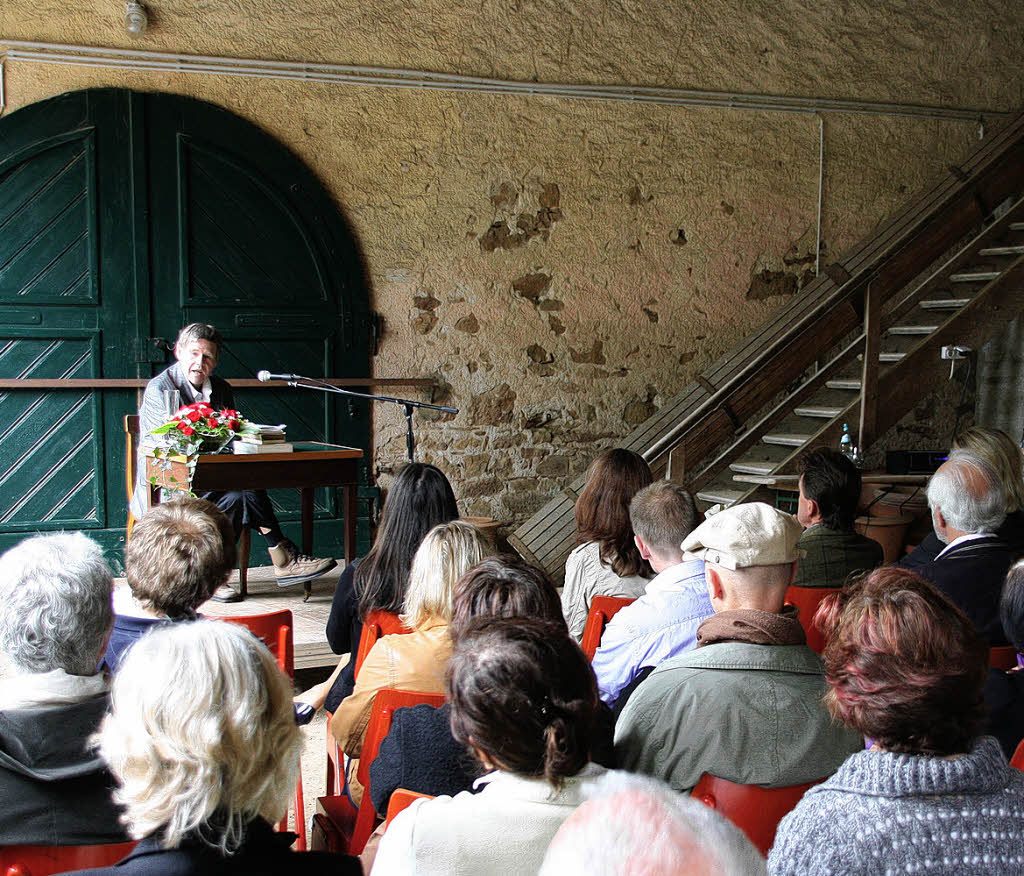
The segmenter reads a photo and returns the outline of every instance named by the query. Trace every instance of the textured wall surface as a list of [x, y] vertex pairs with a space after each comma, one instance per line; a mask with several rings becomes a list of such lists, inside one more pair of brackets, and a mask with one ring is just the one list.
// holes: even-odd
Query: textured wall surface
[[[807, 115], [566, 100], [552, 97], [466, 94], [10, 63], [5, 66], [8, 111], [67, 90], [104, 85], [187, 94], [223, 105], [280, 138], [313, 167], [351, 222], [367, 258], [374, 300], [387, 328], [373, 369], [378, 377], [436, 375], [459, 416], [418, 420], [423, 454], [451, 472], [466, 511], [519, 520], [587, 465], [596, 450], [626, 433], [798, 291], [813, 270], [818, 189], [818, 119]], [[0, 43], [4, 38], [243, 57], [400, 67], [520, 80], [647, 85], [1008, 110], [1024, 105], [1019, 53], [1024, 27], [1017, 2], [906, 3], [811, 3], [716, 0], [701, 4], [629, 0], [480, 3], [438, 0], [329, 3], [324, 0], [153, 0], [148, 34], [133, 41], [123, 28], [123, 4], [114, 0], [4, 0], [0, 5]], [[824, 259], [850, 245], [977, 142], [976, 123], [832, 114], [825, 119]], [[384, 469], [403, 458], [403, 423], [394, 411], [381, 410], [375, 420], [376, 463]]]

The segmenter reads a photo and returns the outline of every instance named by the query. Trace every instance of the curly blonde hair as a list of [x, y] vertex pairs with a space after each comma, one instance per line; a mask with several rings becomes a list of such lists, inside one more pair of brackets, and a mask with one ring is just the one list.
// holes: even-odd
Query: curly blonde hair
[[157, 626], [131, 648], [112, 684], [111, 710], [93, 739], [119, 783], [114, 800], [125, 808], [122, 818], [131, 836], [138, 839], [160, 831], [163, 848], [176, 848], [186, 835], [195, 835], [228, 855], [236, 851], [243, 839], [244, 825], [258, 815], [272, 822], [282, 816], [297, 777], [301, 737], [294, 719], [291, 685], [265, 646], [245, 628], [221, 621], [202, 620]]

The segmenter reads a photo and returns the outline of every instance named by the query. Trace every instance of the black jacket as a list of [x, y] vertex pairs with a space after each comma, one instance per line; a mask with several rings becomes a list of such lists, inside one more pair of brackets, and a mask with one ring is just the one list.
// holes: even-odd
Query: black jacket
[[[934, 560], [945, 546], [932, 530], [913, 551], [900, 559], [895, 565], [912, 571], [919, 572], [921, 566]], [[1024, 510], [1018, 510], [1007, 515], [1002, 525], [997, 529], [995, 534], [1008, 544], [1015, 557], [1024, 556]]]
[[255, 819], [246, 825], [244, 843], [234, 855], [226, 857], [197, 838], [187, 839], [174, 849], [163, 849], [154, 835], [142, 840], [133, 852], [116, 864], [109, 867], [73, 871], [78, 874], [106, 874], [110, 876], [220, 876], [289, 876], [295, 875], [314, 876], [333, 874], [337, 876], [360, 876], [362, 868], [358, 858], [327, 852], [292, 852], [289, 847], [296, 835], [288, 833], [275, 833], [263, 819]]
[[98, 754], [87, 749], [87, 739], [96, 731], [109, 703], [109, 697], [102, 695], [79, 703], [27, 709], [0, 710], [0, 844], [83, 845], [126, 842], [128, 838], [118, 820], [119, 812], [111, 797], [115, 782]]

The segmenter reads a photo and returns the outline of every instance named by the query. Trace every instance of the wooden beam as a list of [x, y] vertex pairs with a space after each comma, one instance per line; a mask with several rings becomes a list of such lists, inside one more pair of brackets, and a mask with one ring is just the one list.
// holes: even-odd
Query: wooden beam
[[[0, 390], [107, 390], [144, 388], [149, 381], [145, 379], [88, 378], [52, 379], [17, 378], [15, 379], [0, 379]], [[363, 387], [368, 386], [430, 388], [437, 384], [434, 378], [328, 378], [321, 381], [333, 386], [344, 387]], [[228, 380], [233, 388], [278, 388], [289, 385], [284, 381], [274, 381], [264, 382], [248, 378], [233, 378]]]
[[870, 283], [865, 292], [864, 321], [864, 354], [861, 381], [860, 410], [860, 423], [858, 439], [858, 446], [862, 451], [869, 447], [876, 438], [879, 360], [880, 346], [880, 322], [881, 300], [878, 284]]

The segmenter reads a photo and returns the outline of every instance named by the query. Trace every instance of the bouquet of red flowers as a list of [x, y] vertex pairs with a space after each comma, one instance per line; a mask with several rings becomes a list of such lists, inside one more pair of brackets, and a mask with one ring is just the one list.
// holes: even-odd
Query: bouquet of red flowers
[[197, 402], [181, 407], [170, 421], [152, 430], [150, 434], [163, 436], [163, 450], [172, 454], [191, 456], [198, 452], [220, 452], [239, 433], [245, 430], [247, 423], [235, 409], [214, 410], [207, 402]]

